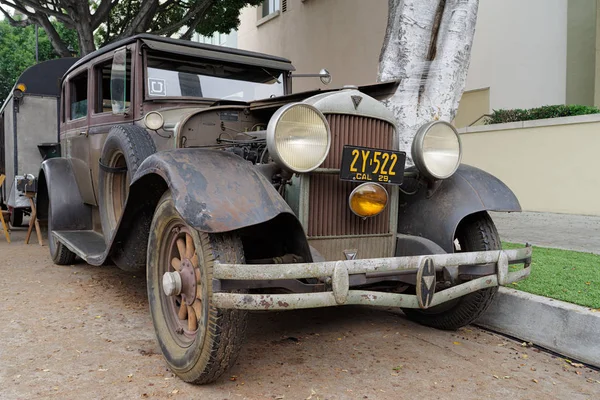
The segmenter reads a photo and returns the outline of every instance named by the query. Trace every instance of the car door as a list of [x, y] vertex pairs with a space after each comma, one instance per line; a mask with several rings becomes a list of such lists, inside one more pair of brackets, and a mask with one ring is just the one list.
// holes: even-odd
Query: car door
[[[92, 182], [97, 183], [99, 175], [99, 162], [104, 144], [111, 128], [118, 124], [133, 124], [133, 113], [131, 109], [132, 91], [132, 67], [131, 46], [127, 46], [118, 49], [95, 60], [92, 70], [92, 89], [93, 97], [90, 109], [89, 139], [90, 163], [93, 178]], [[123, 74], [121, 78], [124, 82], [124, 86], [120, 92], [121, 96], [121, 102], [120, 107], [116, 107], [117, 102], [114, 85], [114, 74], [115, 64], [122, 64]], [[99, 188], [94, 183], [94, 191], [97, 199]]]
[[94, 206], [97, 205], [91, 181], [90, 156], [89, 134], [90, 86], [90, 71], [86, 65], [68, 74], [63, 86], [62, 119], [60, 138], [63, 156], [70, 159], [71, 163], [79, 188], [84, 203]]

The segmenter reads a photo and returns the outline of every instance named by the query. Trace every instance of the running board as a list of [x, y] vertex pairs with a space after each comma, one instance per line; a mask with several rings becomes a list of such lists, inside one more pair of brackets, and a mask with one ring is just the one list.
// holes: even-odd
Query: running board
[[105, 259], [106, 245], [104, 238], [100, 233], [90, 230], [77, 230], [75, 231], [53, 231], [52, 233], [54, 237], [67, 247], [71, 251], [91, 265], [101, 265]]

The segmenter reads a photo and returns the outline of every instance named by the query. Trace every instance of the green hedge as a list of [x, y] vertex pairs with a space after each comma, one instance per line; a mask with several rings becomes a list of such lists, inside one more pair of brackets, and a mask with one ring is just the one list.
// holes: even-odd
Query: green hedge
[[578, 105], [554, 105], [550, 106], [544, 106], [536, 108], [527, 109], [495, 110], [493, 112], [486, 121], [486, 124], [493, 124], [544, 119], [551, 118], [574, 116], [600, 113], [600, 109], [595, 107]]

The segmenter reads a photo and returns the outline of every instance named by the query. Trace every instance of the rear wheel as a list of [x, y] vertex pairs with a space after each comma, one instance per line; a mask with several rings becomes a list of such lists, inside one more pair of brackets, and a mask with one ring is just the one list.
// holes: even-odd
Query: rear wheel
[[[414, 309], [402, 309], [408, 318], [424, 325], [445, 330], [455, 330], [471, 323], [479, 317], [489, 307], [498, 288], [493, 287], [480, 290], [454, 300], [426, 310]], [[459, 225], [455, 237], [455, 252], [466, 252], [496, 250], [501, 249], [501, 242], [495, 226], [487, 211], [466, 217]]]
[[24, 210], [20, 209], [13, 208], [11, 213], [10, 216], [9, 222], [12, 227], [19, 227], [22, 225], [23, 219], [23, 211]]
[[153, 140], [143, 128], [133, 125], [121, 125], [111, 128], [101, 153], [99, 181], [100, 214], [103, 233], [107, 241], [111, 239], [118, 222], [122, 215], [129, 191], [130, 181], [145, 158], [156, 152]]
[[63, 244], [54, 237], [52, 233], [52, 222], [51, 204], [49, 201], [48, 212], [47, 228], [48, 238], [48, 245], [53, 262], [57, 265], [69, 265], [74, 263], [76, 258], [76, 254], [71, 251]]
[[230, 263], [244, 263], [243, 249], [240, 238], [233, 234], [209, 234], [196, 231], [183, 220], [176, 210], [169, 190], [162, 198], [157, 206], [150, 230], [148, 249], [147, 282], [150, 309], [158, 341], [170, 369], [186, 382], [201, 384], [213, 382], [227, 370], [236, 360], [245, 334], [247, 315], [245, 311], [217, 309], [212, 303], [212, 275], [215, 261]]

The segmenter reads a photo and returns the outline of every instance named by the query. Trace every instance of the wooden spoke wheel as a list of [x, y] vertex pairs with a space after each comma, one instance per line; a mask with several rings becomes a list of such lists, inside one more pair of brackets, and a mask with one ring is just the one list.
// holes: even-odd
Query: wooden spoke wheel
[[212, 272], [216, 261], [239, 264], [244, 263], [243, 247], [240, 238], [233, 234], [210, 234], [199, 232], [185, 222], [176, 210], [169, 190], [160, 200], [154, 215], [149, 235], [147, 273], [149, 304], [158, 341], [170, 369], [186, 382], [200, 384], [212, 382], [220, 376], [235, 362], [241, 346], [245, 332], [247, 313], [239, 310], [225, 310], [216, 308], [212, 303]]
[[[130, 181], [144, 160], [157, 151], [154, 142], [147, 130], [135, 125], [116, 125], [111, 128], [103, 146], [99, 162], [99, 173], [98, 180], [100, 217], [103, 233], [107, 243], [111, 239], [125, 209], [129, 190]], [[127, 260], [113, 260], [118, 267], [123, 269], [128, 270]]]
[[170, 264], [169, 271], [164, 272], [162, 279], [163, 291], [168, 300], [171, 312], [169, 322], [172, 330], [180, 334], [176, 336], [184, 341], [194, 338], [198, 328], [198, 321], [202, 319], [204, 313], [202, 301], [203, 295], [199, 260], [194, 241], [188, 227], [180, 222], [171, 228], [171, 232], [167, 233], [169, 237], [167, 247], [161, 262]]
[[[110, 220], [110, 226], [114, 229], [123, 212], [126, 201], [128, 195], [131, 176], [128, 172], [124, 172], [120, 173], [113, 173], [107, 174], [105, 182], [106, 188], [105, 194], [111, 197], [106, 199], [110, 206], [108, 210], [109, 214], [108, 217]], [[124, 152], [117, 150], [112, 154], [110, 159], [106, 161], [108, 166], [112, 168], [122, 168], [127, 169], [127, 164]]]

